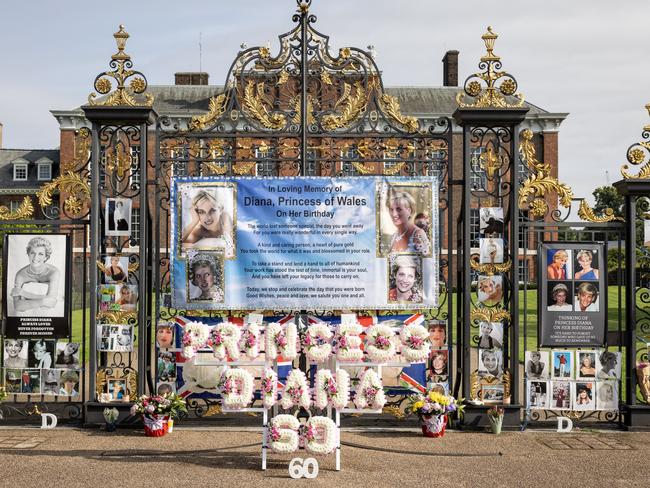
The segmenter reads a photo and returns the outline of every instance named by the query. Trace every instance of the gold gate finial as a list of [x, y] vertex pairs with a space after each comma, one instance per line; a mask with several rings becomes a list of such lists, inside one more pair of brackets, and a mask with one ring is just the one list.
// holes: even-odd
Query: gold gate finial
[[[647, 157], [650, 152], [650, 124], [646, 124], [642, 130], [642, 136], [644, 140], [638, 142], [632, 145], [627, 149], [626, 158], [629, 164], [625, 164], [621, 168], [621, 173], [624, 179], [650, 179], [650, 158]], [[628, 165], [641, 166], [638, 172], [635, 176], [629, 172], [630, 166]], [[650, 115], [650, 102], [644, 106]]]
[[[107, 95], [102, 101], [96, 101], [97, 94], [93, 92], [88, 96], [89, 105], [116, 106], [153, 106], [153, 96], [145, 92], [147, 88], [147, 82], [143, 73], [130, 69], [133, 65], [131, 58], [124, 50], [127, 41], [130, 36], [121, 23], [118, 31], [113, 34], [116, 42], [118, 51], [112, 55], [109, 65], [114, 70], [101, 73], [95, 78], [94, 85], [95, 90], [101, 95]], [[135, 94], [144, 94], [145, 100], [140, 102], [134, 98]], [[111, 77], [117, 84], [115, 91], [109, 94], [113, 87]], [[131, 78], [127, 86], [126, 81]]]
[[[515, 108], [522, 107], [524, 102], [524, 95], [517, 92], [517, 83], [514, 77], [505, 71], [501, 71], [501, 58], [493, 53], [495, 42], [498, 36], [489, 25], [486, 33], [481, 36], [486, 48], [486, 54], [480, 58], [479, 68], [485, 71], [472, 74], [466, 79], [463, 91], [458, 93], [456, 99], [460, 108]], [[509, 101], [506, 97], [512, 97], [517, 101]], [[470, 102], [465, 101], [466, 96], [470, 97]]]

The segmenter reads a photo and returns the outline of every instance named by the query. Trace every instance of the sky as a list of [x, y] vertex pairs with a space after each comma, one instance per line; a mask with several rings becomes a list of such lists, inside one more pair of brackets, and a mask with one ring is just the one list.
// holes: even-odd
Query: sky
[[[515, 76], [527, 100], [549, 111], [570, 114], [560, 129], [559, 146], [560, 179], [573, 187], [576, 196], [590, 196], [594, 188], [621, 179], [620, 172], [628, 146], [640, 140], [642, 127], [650, 121], [644, 105], [650, 101], [650, 65], [647, 61], [649, 2], [645, 0], [606, 1], [602, 0], [547, 0], [533, 3], [510, 0], [446, 2], [431, 0], [313, 0], [311, 10], [318, 18], [315, 28], [329, 36], [332, 47], [374, 45], [385, 86], [440, 86], [442, 82], [442, 58], [448, 49], [460, 50], [459, 67], [461, 81], [478, 70], [478, 61], [485, 48], [480, 37], [490, 24], [499, 35], [494, 52], [502, 58], [503, 68]], [[151, 85], [173, 84], [173, 72], [205, 70], [210, 74], [210, 84], [222, 84], [242, 41], [250, 47], [270, 42], [274, 53], [277, 49], [277, 36], [291, 29], [296, 0], [248, 0], [244, 2], [205, 0], [138, 2], [114, 0], [97, 11], [94, 3], [75, 0], [34, 0], [5, 6], [0, 22], [0, 43], [3, 63], [0, 72], [0, 122], [4, 123], [3, 148], [51, 148], [59, 146], [58, 124], [48, 110], [73, 108], [85, 103], [96, 74], [108, 69], [109, 56], [116, 51], [112, 35], [122, 22], [131, 36], [126, 51], [133, 57], [135, 68], [143, 72]], [[199, 54], [199, 37], [202, 45], [201, 62]]]

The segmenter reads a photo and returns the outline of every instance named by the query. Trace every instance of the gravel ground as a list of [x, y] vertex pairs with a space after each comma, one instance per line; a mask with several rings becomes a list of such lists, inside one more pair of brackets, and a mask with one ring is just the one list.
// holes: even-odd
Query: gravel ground
[[505, 432], [499, 436], [483, 433], [465, 433], [450, 431], [441, 439], [424, 438], [414, 429], [386, 431], [368, 430], [346, 431], [342, 433], [341, 472], [335, 472], [334, 455], [319, 458], [320, 475], [314, 480], [291, 480], [288, 475], [288, 462], [293, 456], [310, 457], [306, 452], [289, 455], [269, 454], [267, 471], [261, 471], [260, 430], [184, 428], [176, 427], [174, 432], [162, 438], [146, 438], [141, 431], [123, 429], [111, 434], [100, 430], [15, 428], [0, 429], [0, 453], [3, 469], [1, 486], [16, 487], [136, 486], [140, 487], [181, 485], [218, 487], [273, 486], [332, 486], [389, 487], [410, 484], [426, 487], [444, 484], [457, 487], [522, 486], [581, 486], [595, 482], [600, 486], [615, 487], [649, 486], [650, 433], [604, 432], [587, 432], [564, 434], [543, 431]]

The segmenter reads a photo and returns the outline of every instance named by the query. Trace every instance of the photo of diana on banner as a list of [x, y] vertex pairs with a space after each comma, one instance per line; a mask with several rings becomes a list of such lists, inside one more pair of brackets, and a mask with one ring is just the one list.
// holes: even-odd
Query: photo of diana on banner
[[[437, 306], [438, 284], [438, 235], [432, 230], [437, 228], [438, 183], [435, 177], [414, 179], [397, 177], [337, 178], [311, 177], [281, 178], [199, 177], [172, 179], [172, 306], [196, 310], [282, 308], [345, 308], [404, 309], [425, 309]], [[205, 280], [200, 271], [210, 270]]]
[[64, 337], [68, 335], [69, 313], [68, 295], [69, 283], [69, 243], [68, 236], [64, 234], [6, 234], [4, 242], [4, 277], [3, 309], [5, 314], [5, 337], [12, 338]]

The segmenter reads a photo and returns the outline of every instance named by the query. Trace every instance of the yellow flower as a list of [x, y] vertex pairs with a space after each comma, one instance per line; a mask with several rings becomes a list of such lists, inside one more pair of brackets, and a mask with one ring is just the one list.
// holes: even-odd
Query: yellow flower
[[429, 400], [435, 403], [437, 403], [441, 405], [446, 406], [450, 404], [450, 400], [448, 396], [439, 393], [434, 391], [430, 391], [428, 395]]
[[424, 406], [424, 402], [423, 400], [419, 400], [412, 405], [412, 410], [413, 412], [417, 412], [419, 410]]

